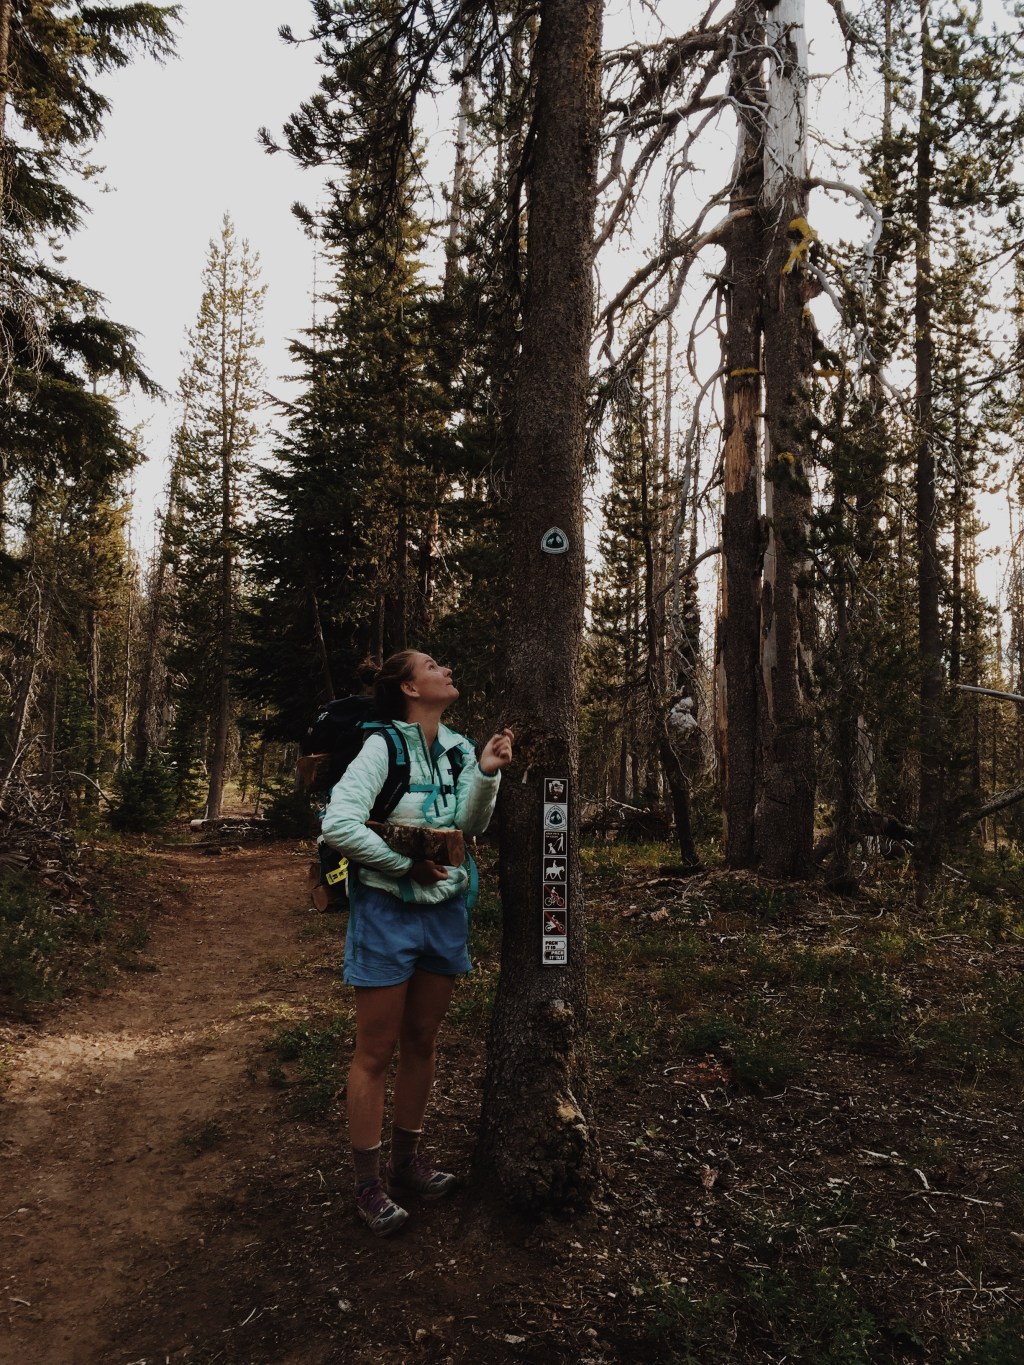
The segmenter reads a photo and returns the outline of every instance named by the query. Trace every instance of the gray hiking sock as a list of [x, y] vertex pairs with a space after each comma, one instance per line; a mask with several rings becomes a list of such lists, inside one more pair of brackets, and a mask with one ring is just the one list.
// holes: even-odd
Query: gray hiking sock
[[391, 1151], [390, 1160], [393, 1169], [398, 1169], [406, 1165], [416, 1156], [423, 1130], [407, 1130], [395, 1125], [392, 1129]]
[[379, 1142], [375, 1147], [368, 1149], [359, 1149], [353, 1146], [352, 1153], [355, 1175], [355, 1191], [358, 1195], [363, 1189], [379, 1181], [380, 1173], [381, 1144]]

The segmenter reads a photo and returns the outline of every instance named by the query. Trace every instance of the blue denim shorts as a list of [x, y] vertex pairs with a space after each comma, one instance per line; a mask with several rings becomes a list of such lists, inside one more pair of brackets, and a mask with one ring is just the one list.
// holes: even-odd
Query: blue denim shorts
[[469, 920], [465, 895], [461, 894], [435, 905], [408, 904], [380, 889], [359, 884], [352, 889], [344, 955], [344, 980], [346, 984], [361, 987], [382, 987], [400, 984], [410, 979], [417, 969], [444, 975], [456, 975], [472, 970], [467, 945]]

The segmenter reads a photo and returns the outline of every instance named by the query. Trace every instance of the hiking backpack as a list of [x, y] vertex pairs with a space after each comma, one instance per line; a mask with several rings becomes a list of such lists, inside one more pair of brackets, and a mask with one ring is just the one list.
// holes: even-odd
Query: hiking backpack
[[[299, 784], [309, 795], [321, 798], [325, 807], [332, 790], [371, 733], [378, 733], [384, 738], [388, 752], [388, 772], [370, 813], [370, 821], [385, 822], [410, 787], [410, 760], [405, 738], [394, 724], [375, 718], [373, 698], [363, 695], [356, 695], [326, 703], [308, 728], [296, 767]], [[320, 838], [318, 842], [318, 861], [310, 865], [309, 886], [314, 905], [321, 910], [345, 910], [348, 905], [347, 879], [350, 868], [349, 860]], [[453, 749], [449, 754], [454, 786], [457, 782], [463, 765], [461, 752]]]

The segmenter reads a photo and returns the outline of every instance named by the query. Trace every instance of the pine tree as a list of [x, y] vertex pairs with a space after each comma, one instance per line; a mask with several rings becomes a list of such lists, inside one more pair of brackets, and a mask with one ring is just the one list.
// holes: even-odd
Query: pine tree
[[264, 287], [259, 282], [258, 258], [245, 241], [238, 243], [231, 220], [225, 215], [219, 238], [211, 241], [204, 272], [202, 297], [179, 387], [184, 417], [177, 433], [172, 480], [178, 492], [170, 532], [175, 558], [172, 666], [181, 679], [178, 691], [179, 764], [191, 768], [184, 755], [205, 757], [208, 773], [207, 818], [220, 816], [234, 720], [237, 621], [242, 580], [239, 546], [243, 521], [255, 513], [251, 500], [253, 451], [258, 438], [263, 376], [258, 356]]
[[107, 375], [154, 390], [138, 361], [132, 330], [105, 319], [99, 294], [62, 273], [50, 245], [79, 227], [84, 209], [72, 185], [89, 147], [99, 135], [110, 103], [91, 83], [97, 73], [128, 64], [139, 52], [163, 59], [172, 52], [172, 27], [179, 7], [144, 4], [92, 7], [57, 0], [7, 0], [0, 10], [0, 387], [0, 534], [12, 515], [11, 499], [22, 491], [10, 481], [51, 476], [59, 469], [77, 476], [102, 459], [115, 474], [131, 456], [112, 404], [91, 388], [94, 376]]
[[[882, 250], [891, 263], [882, 286], [889, 298], [871, 338], [876, 362], [910, 362], [914, 373], [912, 416], [891, 409], [885, 417], [894, 499], [890, 516], [902, 530], [896, 544], [913, 552], [917, 599], [896, 609], [892, 619], [906, 624], [908, 609], [916, 614], [916, 661], [911, 672], [920, 686], [916, 733], [910, 741], [918, 756], [916, 811], [905, 811], [918, 825], [915, 853], [918, 897], [926, 895], [946, 841], [952, 836], [959, 800], [953, 732], [963, 708], [947, 686], [962, 666], [965, 561], [974, 483], [982, 471], [978, 439], [992, 419], [984, 416], [983, 393], [998, 388], [998, 366], [986, 356], [975, 319], [980, 305], [978, 275], [970, 261], [1000, 250], [1018, 211], [1020, 189], [1008, 158], [1024, 127], [1019, 92], [1022, 54], [1017, 34], [984, 31], [980, 9], [920, 1], [886, 7], [890, 38], [887, 63], [893, 95], [890, 119], [874, 152], [873, 188], [884, 215]], [[892, 697], [894, 711], [905, 706], [906, 670]], [[913, 523], [904, 524], [905, 483], [912, 486]], [[903, 596], [898, 568], [890, 564], [889, 580], [895, 597]]]
[[[507, 462], [500, 445], [515, 331], [508, 318], [516, 306], [504, 284], [512, 268], [498, 184], [464, 171], [453, 204], [443, 284], [429, 283], [422, 262], [428, 235], [417, 208], [417, 148], [406, 80], [417, 52], [393, 6], [368, 2], [352, 6], [327, 5], [316, 11], [313, 36], [322, 46], [325, 73], [320, 90], [285, 127], [286, 146], [301, 164], [342, 166], [319, 213], [299, 212], [320, 245], [328, 283], [318, 300], [318, 322], [292, 347], [302, 392], [286, 409], [287, 429], [263, 482], [269, 514], [253, 532], [257, 581], [247, 631], [248, 689], [254, 699], [269, 706], [271, 734], [295, 740], [318, 703], [348, 689], [355, 665], [367, 653], [381, 655], [415, 642], [445, 657], [466, 656], [459, 683], [473, 702], [459, 721], [474, 732], [489, 722], [507, 589], [500, 564], [500, 490]], [[510, 95], [470, 118], [474, 135], [510, 116]], [[463, 70], [481, 78], [479, 47], [468, 20], [460, 52]]]
[[[68, 481], [88, 490], [93, 508], [115, 505], [121, 481], [140, 455], [103, 383], [106, 378], [151, 392], [156, 388], [141, 367], [132, 330], [106, 319], [98, 292], [68, 277], [59, 266], [60, 240], [79, 226], [83, 210], [74, 181], [110, 107], [92, 82], [99, 72], [128, 64], [139, 53], [164, 58], [172, 52], [172, 27], [178, 9], [144, 4], [90, 7], [53, 0], [6, 0], [0, 8], [0, 545], [4, 598], [0, 605], [5, 645], [0, 651], [0, 667], [11, 702], [0, 710], [4, 786], [30, 751], [25, 744], [44, 677], [47, 642], [57, 585], [45, 546], [48, 498]], [[57, 740], [40, 717], [43, 746], [52, 755]], [[95, 618], [83, 628], [96, 640]], [[52, 757], [45, 759], [44, 771], [53, 771]]]

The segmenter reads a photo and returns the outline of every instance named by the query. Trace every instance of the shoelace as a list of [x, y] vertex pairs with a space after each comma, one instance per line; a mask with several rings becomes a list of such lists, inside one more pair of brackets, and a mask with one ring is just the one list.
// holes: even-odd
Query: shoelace
[[382, 1185], [378, 1183], [362, 1192], [357, 1200], [370, 1216], [376, 1217], [385, 1212], [393, 1206], [393, 1202], [387, 1194]]

